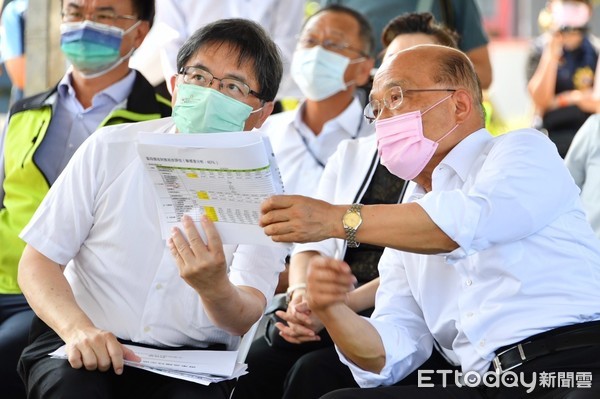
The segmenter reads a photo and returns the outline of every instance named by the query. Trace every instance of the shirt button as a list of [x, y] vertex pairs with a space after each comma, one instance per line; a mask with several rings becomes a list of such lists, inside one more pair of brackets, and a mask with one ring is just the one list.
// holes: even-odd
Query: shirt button
[[163, 288], [163, 285], [159, 283], [158, 283], [155, 288], [158, 290], [159, 290]]
[[471, 279], [467, 279], [465, 282], [467, 286], [471, 286], [472, 285], [472, 281]]
[[480, 347], [484, 347], [485, 345], [485, 340], [481, 340], [479, 343], [479, 345]]
[[468, 312], [467, 314], [467, 318], [468, 316], [469, 318], [473, 316], [474, 315], [473, 312]]
[[152, 329], [148, 326], [147, 326], [145, 327], [144, 328], [144, 332], [147, 333]]

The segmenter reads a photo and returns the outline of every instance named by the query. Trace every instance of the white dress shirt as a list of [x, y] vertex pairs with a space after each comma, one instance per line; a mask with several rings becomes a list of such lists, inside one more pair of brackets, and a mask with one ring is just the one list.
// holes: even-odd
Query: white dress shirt
[[[198, 294], [179, 276], [178, 269], [161, 235], [159, 218], [151, 179], [145, 171], [136, 149], [138, 132], [168, 132], [174, 128], [171, 117], [147, 122], [112, 126], [101, 129], [82, 145], [54, 185], [21, 235], [28, 244], [55, 262], [67, 266], [65, 272], [78, 304], [98, 328], [108, 330], [123, 339], [160, 346], [176, 347], [185, 345], [201, 347], [213, 343], [223, 343], [232, 349], [239, 343], [239, 339], [214, 326], [204, 310]], [[239, 245], [229, 268], [229, 277], [232, 283], [257, 288], [268, 300], [272, 297], [287, 250], [283, 248]]]
[[574, 137], [565, 158], [565, 163], [576, 183], [581, 189], [581, 197], [586, 214], [597, 236], [600, 237], [600, 114], [594, 114], [587, 120]]
[[344, 140], [367, 136], [374, 132], [374, 127], [365, 121], [359, 100], [355, 98], [345, 110], [335, 118], [325, 123], [321, 132], [317, 135], [303, 122], [301, 117], [304, 103], [295, 110], [281, 113], [270, 116], [259, 130], [264, 134], [269, 137], [281, 174], [286, 194], [296, 194], [310, 196], [314, 196], [325, 166], [329, 158], [335, 151], [339, 143]]
[[386, 350], [386, 364], [378, 375], [359, 368], [340, 354], [342, 361], [349, 366], [358, 384], [363, 387], [394, 384], [421, 365], [429, 357], [434, 339], [457, 358], [464, 371], [486, 372], [498, 348], [557, 327], [600, 319], [600, 243], [586, 220], [579, 198], [579, 191], [554, 146], [546, 136], [532, 129], [518, 130], [495, 138], [483, 129], [468, 136], [447, 155], [432, 174], [432, 192], [426, 193], [417, 185], [405, 201], [416, 201], [440, 228], [460, 246], [449, 254], [421, 255], [386, 248], [379, 264], [381, 283], [376, 295], [376, 307], [370, 321], [380, 334]]

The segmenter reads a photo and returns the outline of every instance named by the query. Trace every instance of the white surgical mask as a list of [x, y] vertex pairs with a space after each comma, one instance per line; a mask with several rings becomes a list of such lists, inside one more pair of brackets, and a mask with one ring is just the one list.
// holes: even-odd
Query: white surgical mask
[[354, 60], [331, 51], [325, 49], [321, 46], [316, 46], [311, 48], [295, 50], [291, 66], [291, 76], [298, 86], [306, 98], [315, 101], [320, 101], [330, 97], [344, 90], [355, 82], [344, 82], [344, 76], [346, 69], [349, 64], [363, 61], [364, 57]]

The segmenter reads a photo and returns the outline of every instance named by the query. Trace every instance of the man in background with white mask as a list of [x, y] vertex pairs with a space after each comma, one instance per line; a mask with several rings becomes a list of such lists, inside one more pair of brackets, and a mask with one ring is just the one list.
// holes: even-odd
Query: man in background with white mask
[[[34, 318], [29, 344], [21, 357], [19, 368], [30, 398], [67, 397], [228, 398], [233, 382], [227, 381], [207, 386], [155, 374], [134, 368], [124, 368], [124, 360], [137, 360], [136, 355], [121, 344], [130, 342], [157, 347], [198, 349], [212, 347], [234, 350], [239, 344], [240, 338], [262, 315], [267, 301], [273, 294], [286, 252], [284, 248], [238, 245], [230, 265], [218, 233], [208, 217], [200, 218], [207, 240], [202, 240], [189, 215], [182, 219], [187, 241], [182, 231], [175, 229], [167, 243], [162, 237], [152, 181], [137, 153], [138, 132], [174, 134], [199, 133], [226, 126], [246, 131], [260, 126], [272, 110], [283, 68], [276, 45], [258, 24], [244, 19], [228, 19], [206, 25], [188, 39], [178, 54], [178, 74], [172, 77], [174, 117], [102, 128], [83, 144], [21, 234], [27, 245], [19, 266], [19, 282], [30, 304], [40, 318]], [[66, 343], [69, 361], [49, 358], [46, 354]], [[195, 119], [195, 114], [207, 114], [206, 118]], [[67, 265], [63, 273], [60, 265]]]
[[72, 66], [59, 83], [50, 90], [22, 100], [12, 107], [0, 143], [0, 299], [0, 350], [2, 354], [0, 378], [8, 388], [13, 380], [20, 393], [5, 389], [3, 394], [13, 398], [23, 397], [22, 384], [15, 371], [18, 357], [26, 343], [31, 319], [33, 315], [17, 283], [17, 266], [25, 244], [18, 235], [81, 143], [100, 126], [153, 119], [170, 115], [171, 107], [165, 99], [156, 95], [153, 88], [139, 72], [129, 69], [128, 60], [133, 51], [140, 45], [149, 30], [154, 14], [154, 1], [138, 0], [74, 0], [62, 3], [61, 48]]
[[[307, 303], [329, 331], [343, 363], [349, 366], [359, 387], [392, 386], [420, 367], [429, 356], [435, 343], [461, 367], [462, 375], [450, 370], [425, 370], [420, 385], [344, 390], [327, 394], [323, 398], [499, 398], [525, 397], [533, 389], [532, 398], [596, 398], [600, 390], [600, 277], [600, 245], [584, 215], [578, 189], [552, 143], [542, 132], [524, 128], [494, 137], [484, 127], [481, 89], [473, 66], [465, 54], [453, 48], [419, 44], [386, 59], [376, 75], [365, 115], [375, 123], [378, 150], [383, 164], [392, 173], [413, 183], [400, 205], [335, 205], [302, 196], [274, 196], [264, 202], [261, 222], [266, 233], [279, 242], [317, 242], [330, 237], [344, 239], [350, 244], [368, 243], [387, 247], [379, 262], [380, 283], [371, 319], [360, 318], [348, 305], [348, 293], [356, 279], [345, 262], [322, 256], [313, 258], [307, 271]], [[578, 372], [593, 384], [545, 384], [541, 375], [574, 375]], [[428, 378], [444, 374], [445, 383]]]
[[[286, 193], [310, 196], [314, 194], [326, 162], [343, 139], [354, 139], [372, 134], [374, 130], [363, 118], [361, 101], [356, 95], [356, 88], [367, 83], [374, 61], [370, 54], [374, 46], [371, 27], [362, 15], [351, 9], [336, 5], [321, 9], [310, 17], [304, 24], [292, 61], [291, 70], [292, 77], [306, 99], [294, 110], [273, 115], [267, 119], [261, 130], [270, 139], [280, 170]], [[282, 273], [279, 291], [285, 290], [287, 286], [286, 273]]]
[[314, 193], [323, 169], [329, 157], [336, 149], [339, 142], [345, 139], [353, 139], [370, 134], [374, 131], [364, 120], [359, 99], [355, 96], [356, 88], [366, 83], [374, 62], [370, 55], [374, 46], [370, 25], [359, 13], [342, 6], [332, 6], [320, 10], [306, 21], [293, 56], [291, 68], [292, 77], [306, 98], [296, 110], [276, 114], [268, 118], [261, 130], [270, 138], [287, 193], [310, 195]]

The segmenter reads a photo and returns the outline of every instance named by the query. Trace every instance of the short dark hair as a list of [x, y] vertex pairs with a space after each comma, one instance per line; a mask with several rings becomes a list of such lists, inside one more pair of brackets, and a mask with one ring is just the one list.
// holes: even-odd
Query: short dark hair
[[273, 101], [278, 91], [283, 72], [283, 66], [278, 48], [271, 38], [259, 24], [246, 19], [233, 18], [219, 20], [204, 26], [192, 34], [179, 50], [177, 57], [177, 71], [183, 68], [192, 56], [202, 48], [208, 45], [228, 45], [238, 51], [237, 58], [238, 66], [247, 61], [251, 61], [260, 88], [258, 90], [260, 99], [264, 101]]
[[155, 14], [155, 0], [131, 0], [132, 5], [140, 20], [147, 21], [151, 24], [149, 25], [152, 26], [154, 20]]
[[402, 34], [422, 33], [423, 34], [434, 36], [438, 44], [450, 47], [457, 48], [459, 38], [458, 34], [454, 31], [437, 22], [432, 14], [427, 11], [422, 13], [405, 13], [392, 19], [384, 28], [382, 32], [381, 39], [384, 48], [388, 46], [396, 37]]
[[322, 8], [305, 20], [304, 25], [311, 19], [320, 14], [326, 11], [347, 14], [356, 20], [359, 26], [359, 37], [363, 45], [363, 52], [372, 57], [375, 45], [375, 41], [371, 25], [364, 15], [351, 8], [336, 4], [331, 4]]
[[[155, 12], [155, 0], [130, 0], [132, 7], [140, 20], [147, 21], [149, 22], [150, 26], [152, 26], [154, 20]], [[65, 0], [61, 0], [61, 9]]]

